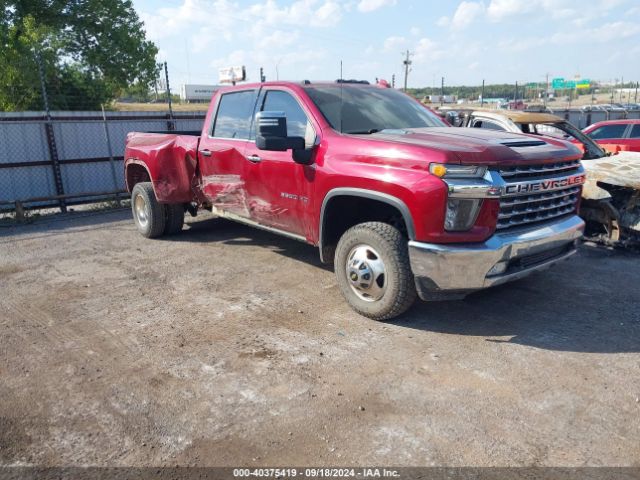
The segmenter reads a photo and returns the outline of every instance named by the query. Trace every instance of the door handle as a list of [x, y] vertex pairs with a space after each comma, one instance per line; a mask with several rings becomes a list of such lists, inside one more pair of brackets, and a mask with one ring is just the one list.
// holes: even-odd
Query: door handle
[[201, 154], [206, 157], [211, 157], [212, 153], [210, 150], [206, 149], [200, 151]]
[[253, 163], [257, 163], [261, 161], [261, 159], [258, 155], [252, 154], [254, 155], [249, 155], [245, 158], [248, 158], [246, 159]]

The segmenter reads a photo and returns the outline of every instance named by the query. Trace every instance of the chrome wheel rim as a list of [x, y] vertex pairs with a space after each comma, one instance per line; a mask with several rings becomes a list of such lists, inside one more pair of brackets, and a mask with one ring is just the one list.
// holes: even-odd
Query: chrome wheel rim
[[383, 297], [387, 287], [385, 265], [377, 251], [370, 246], [365, 244], [361, 244], [352, 248], [347, 257], [346, 268], [347, 279], [351, 288], [356, 295], [361, 299], [368, 302], [375, 302]]
[[144, 229], [147, 225], [149, 220], [149, 216], [146, 203], [144, 199], [141, 195], [137, 195], [134, 200], [134, 210], [137, 222]]

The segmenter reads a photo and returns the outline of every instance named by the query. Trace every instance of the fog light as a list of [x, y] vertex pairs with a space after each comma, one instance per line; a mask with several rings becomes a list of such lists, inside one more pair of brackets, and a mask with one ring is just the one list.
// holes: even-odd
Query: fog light
[[488, 271], [487, 276], [489, 277], [503, 274], [507, 270], [508, 262], [500, 262], [496, 264]]
[[450, 231], [463, 231], [468, 230], [473, 226], [479, 211], [482, 200], [480, 199], [459, 199], [453, 198], [448, 200], [445, 218], [445, 230]]

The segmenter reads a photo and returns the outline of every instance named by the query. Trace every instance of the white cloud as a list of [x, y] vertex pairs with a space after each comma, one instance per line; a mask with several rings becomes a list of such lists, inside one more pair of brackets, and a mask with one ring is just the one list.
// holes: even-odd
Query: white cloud
[[398, 36], [392, 36], [385, 39], [383, 46], [383, 52], [389, 52], [397, 50], [399, 51], [402, 47], [404, 47], [407, 42], [406, 38]]
[[410, 30], [410, 34], [413, 36], [417, 36], [421, 35], [422, 31], [419, 27], [412, 27]]
[[538, 2], [533, 1], [511, 0], [492, 0], [487, 8], [487, 13], [489, 18], [494, 21], [499, 21], [505, 18], [528, 12], [536, 8]]
[[449, 17], [445, 16], [442, 16], [437, 20], [436, 25], [442, 27], [447, 27], [450, 23], [450, 21]]
[[339, 23], [342, 17], [342, 8], [337, 2], [329, 0], [319, 7], [311, 16], [311, 25], [323, 27], [334, 26]]
[[390, 6], [396, 4], [396, 0], [361, 0], [357, 7], [359, 11], [367, 13], [368, 12], [374, 11], [385, 6]]
[[451, 21], [451, 26], [456, 29], [463, 29], [470, 25], [475, 20], [479, 17], [483, 16], [484, 12], [484, 6], [481, 2], [462, 1], [456, 10]]
[[438, 43], [433, 41], [426, 37], [420, 39], [416, 45], [413, 50], [414, 54], [414, 58], [418, 63], [423, 62], [431, 60], [436, 60], [442, 57], [444, 53], [439, 47]]

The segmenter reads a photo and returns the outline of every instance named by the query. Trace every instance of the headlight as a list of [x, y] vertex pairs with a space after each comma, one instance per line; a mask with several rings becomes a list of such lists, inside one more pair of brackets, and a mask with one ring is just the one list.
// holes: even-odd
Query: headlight
[[445, 218], [445, 230], [450, 231], [465, 231], [470, 229], [474, 224], [481, 206], [482, 200], [480, 199], [465, 199], [449, 198], [447, 202], [447, 206]]
[[481, 178], [486, 174], [487, 167], [483, 166], [449, 164], [431, 163], [429, 167], [429, 172], [441, 178]]

